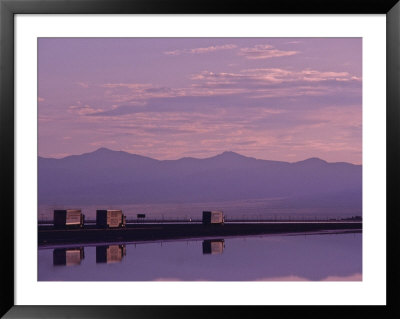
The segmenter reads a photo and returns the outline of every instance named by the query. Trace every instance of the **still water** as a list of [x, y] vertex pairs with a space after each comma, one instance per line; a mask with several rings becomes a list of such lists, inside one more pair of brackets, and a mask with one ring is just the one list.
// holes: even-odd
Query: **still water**
[[190, 240], [107, 244], [83, 246], [63, 246], [38, 248], [38, 281], [176, 281], [180, 280], [187, 281], [298, 281], [319, 281], [323, 280], [334, 281], [350, 280], [355, 281], [362, 280], [362, 233], [321, 233], [269, 235], [250, 237], [214, 238]]

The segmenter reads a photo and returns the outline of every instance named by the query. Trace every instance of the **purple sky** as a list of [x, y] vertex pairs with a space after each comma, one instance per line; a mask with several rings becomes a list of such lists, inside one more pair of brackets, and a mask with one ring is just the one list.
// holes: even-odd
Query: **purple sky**
[[46, 157], [61, 157], [89, 152], [101, 147], [124, 151], [160, 159], [175, 159], [188, 156], [201, 158], [213, 156], [224, 151], [234, 151], [244, 155], [258, 158], [293, 162], [311, 157], [318, 157], [330, 162], [343, 161], [362, 164], [362, 38], [40, 38], [38, 76], [39, 155]]

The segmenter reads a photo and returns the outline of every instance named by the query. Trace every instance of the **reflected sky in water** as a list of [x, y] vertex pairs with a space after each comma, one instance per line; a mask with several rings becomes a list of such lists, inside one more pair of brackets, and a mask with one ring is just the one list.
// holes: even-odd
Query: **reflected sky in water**
[[127, 244], [119, 244], [47, 248], [40, 248], [38, 252], [38, 281], [152, 281], [156, 280], [213, 281], [238, 281], [271, 280], [287, 281], [308, 280], [312, 281], [329, 280], [362, 280], [362, 233], [341, 233], [339, 234], [315, 234], [283, 235], [197, 240], [188, 240]]

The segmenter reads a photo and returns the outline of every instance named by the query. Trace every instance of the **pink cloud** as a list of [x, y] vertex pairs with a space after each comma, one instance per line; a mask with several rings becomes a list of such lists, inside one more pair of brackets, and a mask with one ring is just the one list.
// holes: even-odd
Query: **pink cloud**
[[212, 46], [200, 48], [187, 49], [179, 50], [168, 51], [164, 52], [164, 54], [174, 56], [184, 54], [201, 54], [213, 52], [223, 50], [229, 50], [237, 48], [237, 45], [231, 44], [225, 44], [227, 45], [222, 45]]
[[73, 105], [69, 107], [68, 112], [71, 113], [81, 115], [85, 115], [92, 114], [103, 111], [102, 109], [95, 109], [88, 105]]
[[207, 81], [210, 83], [223, 84], [230, 83], [234, 83], [240, 80], [255, 80], [264, 82], [277, 83], [302, 81], [307, 82], [317, 82], [329, 80], [342, 81], [361, 81], [361, 78], [352, 75], [347, 72], [323, 72], [315, 70], [307, 69], [299, 71], [277, 68], [259, 68], [255, 69], [247, 69], [243, 70], [238, 73], [217, 72], [203, 71], [197, 74], [193, 74], [191, 77], [192, 80], [200, 80]]
[[[252, 93], [252, 98], [258, 98], [300, 96], [318, 96], [326, 94], [337, 94], [339, 90], [349, 92], [355, 89], [350, 87], [341, 88], [338, 86], [333, 86], [332, 83], [346, 82], [351, 83], [361, 82], [361, 78], [353, 75], [347, 72], [325, 72], [309, 69], [297, 71], [279, 68], [258, 68], [256, 69], [247, 69], [236, 72], [218, 72], [204, 71], [190, 76], [191, 80], [195, 81], [191, 88], [197, 88], [197, 94], [201, 93], [201, 89], [209, 95], [216, 94], [223, 94]], [[278, 84], [289, 84], [279, 87], [277, 87]]]
[[249, 77], [263, 81], [278, 83], [299, 81], [312, 82], [317, 82], [329, 80], [342, 81], [361, 81], [361, 78], [352, 75], [347, 72], [325, 72], [309, 69], [298, 71], [276, 68], [260, 68], [256, 69], [251, 69], [243, 70], [242, 74]]
[[83, 88], [89, 88], [89, 84], [85, 82], [77, 82], [75, 83]]
[[111, 144], [117, 144], [117, 141], [113, 140], [99, 140], [101, 141], [97, 141], [89, 143], [90, 145], [94, 146], [99, 147]]
[[[199, 73], [193, 74], [188, 78], [194, 82], [187, 86], [178, 88], [162, 87], [146, 83], [107, 83], [99, 86], [108, 89], [104, 93], [105, 98], [113, 102], [113, 104], [120, 103], [127, 103], [135, 105], [143, 106], [146, 100], [153, 98], [161, 98], [191, 96], [202, 96], [227, 95], [252, 92], [252, 98], [271, 97], [287, 96], [321, 95], [329, 93], [330, 87], [322, 84], [327, 81], [344, 82], [360, 82], [361, 78], [353, 75], [347, 72], [325, 72], [309, 69], [297, 71], [278, 68], [259, 68], [255, 69], [247, 69], [236, 72], [219, 72], [203, 71]], [[268, 87], [271, 85], [283, 84], [285, 83], [295, 83], [295, 87]], [[314, 83], [321, 83], [318, 87]]]
[[42, 123], [46, 123], [53, 122], [55, 119], [55, 117], [47, 115], [41, 115], [38, 117], [38, 121]]
[[286, 42], [286, 44], [299, 44], [304, 42], [301, 41], [288, 41], [290, 42]]
[[67, 153], [52, 153], [54, 154], [49, 154], [48, 157], [55, 158], [59, 158], [57, 159], [63, 158], [72, 154]]
[[275, 49], [273, 46], [260, 44], [261, 45], [255, 45], [254, 47], [250, 48], [241, 48], [238, 54], [238, 55], [243, 56], [248, 59], [265, 59], [277, 57], [290, 56], [295, 55], [299, 53], [298, 51], [286, 51]]
[[110, 88], [126, 88], [140, 90], [152, 87], [152, 85], [151, 84], [139, 83], [105, 83], [107, 84], [102, 84], [101, 87]]

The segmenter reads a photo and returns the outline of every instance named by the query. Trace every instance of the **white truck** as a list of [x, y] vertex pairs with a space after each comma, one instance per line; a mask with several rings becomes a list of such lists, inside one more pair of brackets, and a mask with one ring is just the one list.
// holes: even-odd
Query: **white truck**
[[98, 227], [105, 228], [116, 228], [125, 227], [126, 225], [126, 218], [124, 214], [123, 215], [122, 210], [97, 210], [96, 213], [96, 224]]
[[84, 223], [84, 216], [81, 211], [82, 210], [76, 209], [68, 209], [66, 210], [54, 210], [53, 221], [54, 219], [54, 227], [59, 228], [66, 228], [83, 227]]
[[202, 220], [203, 224], [223, 224], [224, 222], [224, 215], [222, 211], [203, 211], [203, 213]]

